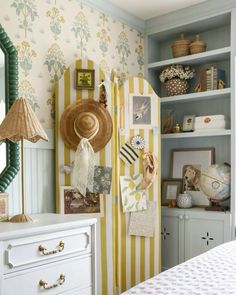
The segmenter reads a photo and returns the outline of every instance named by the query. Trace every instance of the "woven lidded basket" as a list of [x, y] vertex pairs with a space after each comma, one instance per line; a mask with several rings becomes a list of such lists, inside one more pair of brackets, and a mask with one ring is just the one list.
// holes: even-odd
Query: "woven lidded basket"
[[186, 40], [183, 33], [181, 33], [181, 35], [180, 39], [175, 41], [171, 46], [172, 47], [172, 51], [173, 57], [178, 57], [185, 56], [190, 54], [190, 47], [191, 40]]
[[205, 42], [201, 40], [200, 41], [199, 35], [196, 35], [196, 40], [190, 44], [190, 52], [191, 54], [195, 54], [199, 53], [204, 52], [206, 51], [206, 47], [207, 47]]

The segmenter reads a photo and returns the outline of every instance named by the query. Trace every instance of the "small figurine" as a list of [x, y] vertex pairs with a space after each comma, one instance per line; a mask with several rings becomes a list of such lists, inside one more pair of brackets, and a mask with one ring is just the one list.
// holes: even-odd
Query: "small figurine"
[[172, 200], [168, 200], [168, 207], [171, 208], [175, 208], [177, 204], [177, 201], [174, 199], [170, 199]]
[[164, 118], [163, 123], [163, 133], [171, 133], [172, 130], [173, 118], [174, 111], [173, 110]]
[[225, 82], [223, 80], [219, 80], [218, 83], [218, 89], [223, 89], [225, 85]]
[[100, 104], [102, 104], [106, 109], [107, 105], [107, 96], [106, 89], [104, 84], [104, 80], [102, 80], [100, 86], [99, 84], [100, 88], [99, 100]]
[[195, 92], [202, 92], [202, 87], [201, 83], [198, 83], [196, 87], [195, 88]]

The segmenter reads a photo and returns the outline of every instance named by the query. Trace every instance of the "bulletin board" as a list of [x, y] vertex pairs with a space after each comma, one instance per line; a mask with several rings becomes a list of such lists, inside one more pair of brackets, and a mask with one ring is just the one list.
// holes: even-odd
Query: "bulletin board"
[[[160, 175], [159, 171], [153, 186], [148, 191], [147, 198], [156, 202], [156, 223], [154, 235], [150, 238], [131, 236], [127, 235], [127, 228], [129, 220], [129, 214], [123, 213], [122, 208], [119, 184], [119, 176], [142, 170], [142, 164], [137, 162], [133, 167], [127, 168], [119, 158], [119, 154], [120, 144], [126, 141], [135, 133], [139, 133], [144, 137], [147, 144], [146, 150], [154, 150], [160, 166], [160, 136], [159, 132], [160, 122], [159, 98], [156, 96], [151, 87], [146, 81], [140, 78], [130, 78], [121, 88], [108, 77], [104, 73], [94, 61], [86, 59], [79, 59], [67, 69], [61, 79], [57, 82], [55, 90], [55, 109], [56, 115], [55, 120], [56, 124], [55, 129], [56, 157], [56, 204], [57, 212], [59, 212], [59, 204], [60, 186], [71, 186], [71, 176], [61, 172], [61, 167], [73, 161], [74, 157], [74, 151], [70, 150], [64, 143], [59, 130], [61, 116], [66, 107], [70, 104], [78, 100], [85, 99], [99, 100], [99, 89], [98, 85], [104, 79], [107, 95], [107, 109], [111, 116], [113, 123], [113, 135], [106, 147], [95, 154], [95, 161], [97, 165], [112, 167], [112, 185], [110, 195], [102, 195], [103, 209], [103, 216], [98, 218], [97, 231], [98, 240], [97, 243], [97, 251], [98, 295], [104, 295], [119, 294], [134, 285], [156, 274], [160, 271]], [[127, 94], [137, 91], [139, 93], [146, 93], [155, 95], [156, 121], [154, 129], [144, 130], [129, 130], [126, 128], [120, 128], [121, 105], [125, 112]], [[75, 88], [75, 82], [74, 78], [76, 69], [95, 69], [95, 90], [79, 90]], [[128, 114], [123, 113], [124, 121], [127, 120]]]

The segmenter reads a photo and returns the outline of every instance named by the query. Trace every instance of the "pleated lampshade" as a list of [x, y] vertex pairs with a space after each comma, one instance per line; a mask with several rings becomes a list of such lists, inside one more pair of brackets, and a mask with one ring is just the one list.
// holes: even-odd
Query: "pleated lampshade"
[[40, 138], [48, 142], [48, 138], [39, 121], [31, 107], [27, 99], [23, 98], [18, 98], [14, 103], [8, 112], [6, 116], [0, 126], [0, 141], [7, 139], [13, 142], [21, 141], [19, 140], [24, 139], [28, 140], [32, 142], [37, 142]]

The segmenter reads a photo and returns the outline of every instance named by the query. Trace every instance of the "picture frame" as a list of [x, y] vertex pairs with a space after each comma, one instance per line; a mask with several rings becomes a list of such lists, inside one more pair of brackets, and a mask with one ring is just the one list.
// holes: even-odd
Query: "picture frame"
[[202, 148], [195, 148], [171, 149], [171, 161], [170, 174], [172, 178], [183, 178], [183, 189], [182, 187], [183, 192], [186, 191], [192, 196], [193, 201], [193, 205], [198, 206], [208, 206], [209, 202], [207, 198], [200, 190], [200, 180], [201, 172], [214, 163], [215, 159], [215, 149], [211, 147], [206, 147]]
[[93, 69], [76, 69], [75, 74], [75, 88], [81, 90], [86, 89], [90, 90], [94, 90], [94, 86], [95, 82], [94, 83], [95, 77], [95, 70]]
[[3, 221], [4, 221], [8, 220], [8, 193], [7, 193], [3, 192], [5, 193], [0, 193], [0, 222]]
[[172, 200], [176, 200], [177, 196], [182, 192], [182, 178], [167, 178], [169, 179], [164, 179], [162, 180], [161, 191], [161, 205], [164, 206], [169, 205], [169, 202]]
[[60, 213], [63, 214], [79, 214], [80, 216], [84, 216], [103, 217], [104, 212], [103, 211], [103, 199], [101, 195], [97, 193], [92, 193], [86, 192], [86, 196], [82, 196], [74, 187], [70, 186], [61, 186], [60, 189]]
[[142, 94], [130, 93], [129, 96], [129, 128], [132, 129], [151, 129], [155, 126], [154, 121], [154, 110], [155, 106], [154, 103], [155, 99], [153, 94]]
[[182, 130], [184, 132], [190, 132], [194, 130], [195, 116], [196, 115], [185, 115], [183, 119], [183, 123]]

